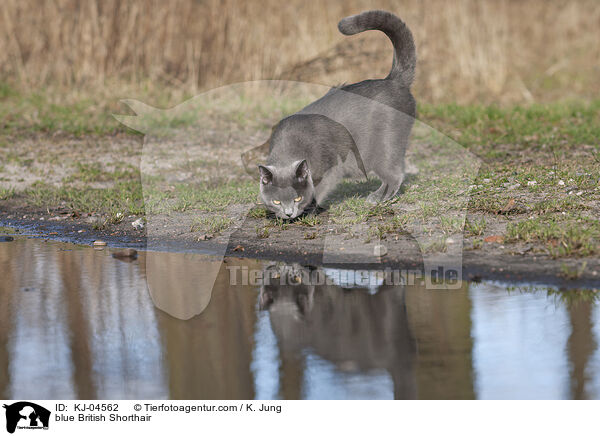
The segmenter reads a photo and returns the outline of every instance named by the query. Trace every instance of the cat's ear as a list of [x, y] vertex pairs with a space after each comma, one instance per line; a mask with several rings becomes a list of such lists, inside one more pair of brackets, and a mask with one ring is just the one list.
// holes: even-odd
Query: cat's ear
[[272, 183], [273, 177], [273, 175], [272, 170], [267, 167], [262, 165], [258, 165], [260, 176], [260, 182], [265, 185], [268, 184]]
[[309, 174], [308, 164], [306, 160], [306, 159], [302, 160], [294, 163], [295, 167], [295, 174], [297, 178], [301, 181], [303, 181], [307, 179]]

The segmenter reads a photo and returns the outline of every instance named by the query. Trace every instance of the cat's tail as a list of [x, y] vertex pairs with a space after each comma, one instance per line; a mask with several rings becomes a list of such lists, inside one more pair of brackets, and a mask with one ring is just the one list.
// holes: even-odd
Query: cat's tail
[[394, 58], [392, 68], [387, 78], [399, 81], [404, 87], [410, 87], [414, 80], [416, 64], [416, 51], [412, 33], [405, 23], [392, 13], [380, 10], [372, 10], [344, 18], [338, 23], [338, 28], [343, 35], [353, 35], [368, 30], [379, 30], [383, 32], [388, 36], [392, 43], [394, 48]]

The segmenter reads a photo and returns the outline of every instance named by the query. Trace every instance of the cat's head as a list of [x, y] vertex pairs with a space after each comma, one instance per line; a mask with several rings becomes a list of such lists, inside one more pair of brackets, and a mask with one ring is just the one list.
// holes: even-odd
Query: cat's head
[[307, 160], [299, 160], [287, 166], [259, 165], [260, 179], [260, 189], [261, 197], [266, 207], [278, 217], [285, 219], [292, 219], [302, 214], [305, 208], [311, 204], [314, 197], [314, 189], [313, 182], [308, 165]]
[[313, 308], [314, 298], [315, 286], [311, 284], [311, 269], [297, 264], [282, 264], [277, 263], [267, 266], [263, 272], [267, 282], [261, 287], [259, 295], [259, 308], [262, 310], [268, 310], [272, 313], [277, 313], [282, 316], [300, 319], [309, 314]]

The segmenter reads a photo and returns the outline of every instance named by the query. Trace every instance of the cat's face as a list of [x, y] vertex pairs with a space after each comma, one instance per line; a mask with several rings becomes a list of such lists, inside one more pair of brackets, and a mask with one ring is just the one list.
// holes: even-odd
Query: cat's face
[[260, 189], [261, 197], [266, 207], [278, 217], [284, 219], [292, 219], [302, 214], [305, 208], [310, 205], [314, 197], [314, 188], [312, 178], [306, 160], [301, 160], [284, 167], [268, 166], [259, 165], [260, 179]]
[[297, 264], [285, 265], [275, 264], [267, 267], [264, 271], [265, 277], [269, 277], [269, 282], [261, 287], [259, 298], [259, 308], [262, 310], [268, 310], [272, 313], [277, 313], [285, 317], [291, 317], [298, 320], [308, 315], [313, 307], [315, 286], [310, 285], [311, 270]]

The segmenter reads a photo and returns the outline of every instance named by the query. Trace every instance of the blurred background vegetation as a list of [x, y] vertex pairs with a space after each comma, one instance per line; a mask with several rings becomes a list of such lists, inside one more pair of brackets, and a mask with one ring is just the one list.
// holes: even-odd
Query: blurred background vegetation
[[600, 2], [593, 0], [504, 0], [488, 1], [466, 0], [397, 0], [301, 1], [175, 0], [171, 1], [59, 0], [40, 2], [36, 0], [5, 0], [0, 3], [0, 97], [35, 94], [47, 104], [92, 99], [112, 106], [118, 97], [134, 96], [158, 105], [176, 104], [189, 95], [234, 82], [261, 79], [290, 79], [331, 85], [387, 75], [392, 59], [391, 44], [377, 31], [346, 38], [337, 31], [337, 22], [342, 17], [372, 8], [391, 10], [405, 20], [415, 35], [419, 60], [415, 93], [419, 101], [433, 104], [453, 102], [461, 104], [482, 103], [513, 104], [597, 98], [600, 88]]

